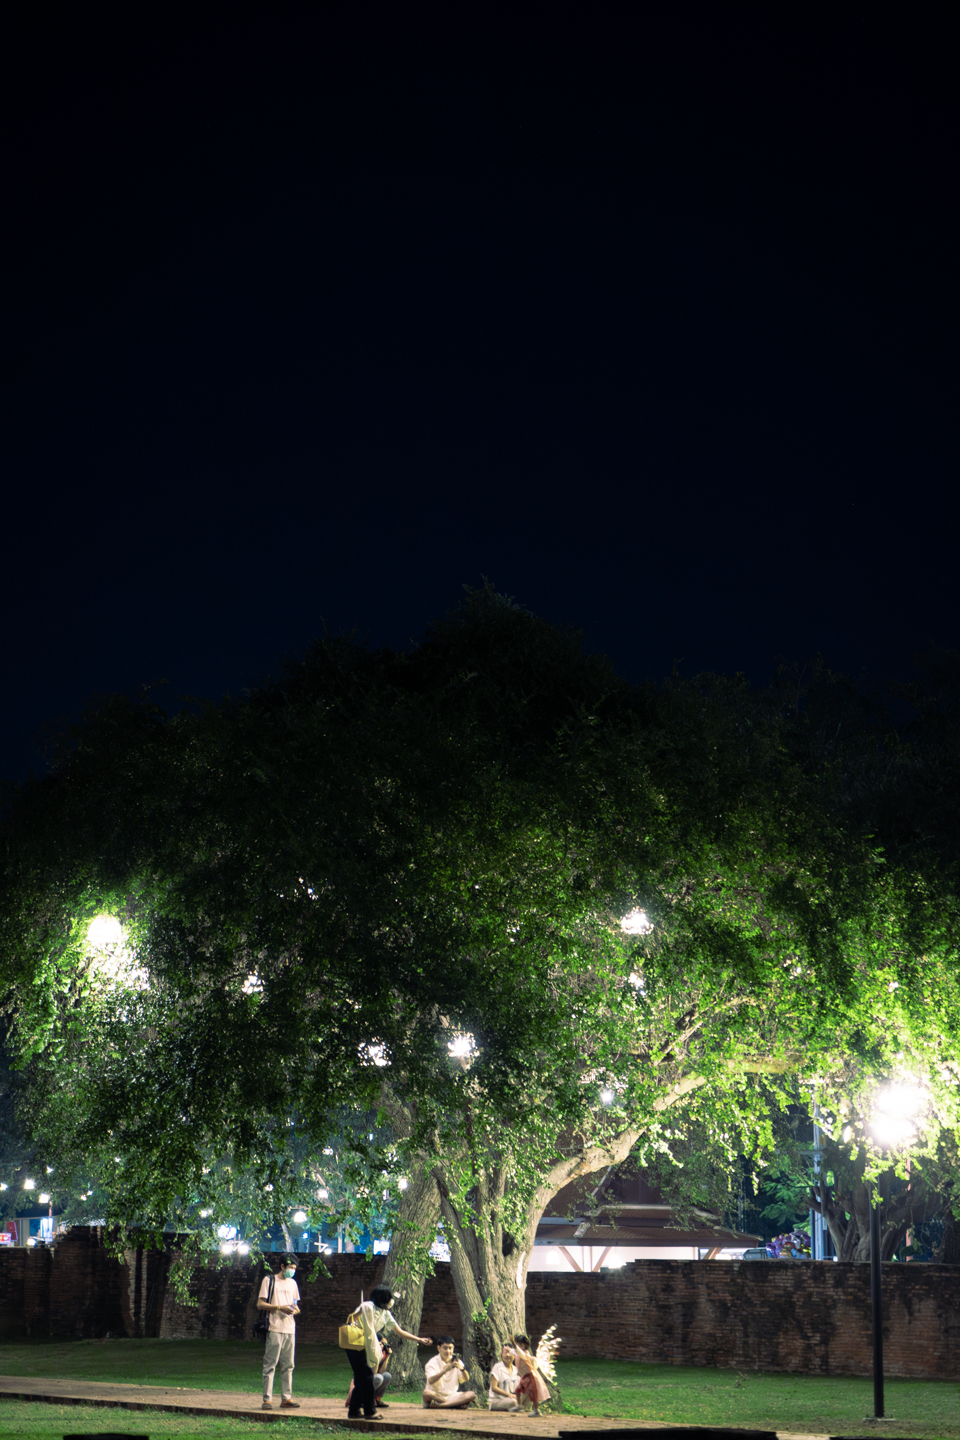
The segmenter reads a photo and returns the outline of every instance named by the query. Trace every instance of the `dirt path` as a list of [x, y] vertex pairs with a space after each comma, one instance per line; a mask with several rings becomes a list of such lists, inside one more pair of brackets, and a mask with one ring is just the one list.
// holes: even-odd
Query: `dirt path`
[[[0, 1376], [0, 1402], [3, 1398], [64, 1404], [97, 1405], [135, 1411], [156, 1410], [270, 1422], [287, 1416], [321, 1421], [327, 1424], [347, 1424], [342, 1400], [301, 1397], [298, 1411], [280, 1411], [277, 1399], [272, 1413], [263, 1412], [259, 1393], [102, 1383], [7, 1376]], [[535, 1417], [492, 1413], [478, 1409], [443, 1413], [425, 1410], [418, 1404], [392, 1401], [378, 1420], [350, 1421], [350, 1428], [358, 1431], [404, 1433], [440, 1432], [505, 1440], [509, 1437], [541, 1436], [545, 1440], [557, 1440], [559, 1433], [650, 1430], [652, 1440], [658, 1430], [676, 1427], [643, 1422], [562, 1415]], [[778, 1440], [827, 1440], [827, 1436], [801, 1436], [779, 1431]], [[710, 1427], [697, 1427], [708, 1440]]]

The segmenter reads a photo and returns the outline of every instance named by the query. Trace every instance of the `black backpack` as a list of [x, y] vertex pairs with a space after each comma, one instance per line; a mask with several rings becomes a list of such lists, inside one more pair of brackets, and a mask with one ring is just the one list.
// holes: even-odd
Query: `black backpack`
[[[253, 1335], [254, 1339], [264, 1340], [269, 1332], [269, 1312], [258, 1310], [256, 1319], [253, 1328]], [[267, 1299], [267, 1304], [271, 1303], [274, 1291], [275, 1275], [271, 1275]]]

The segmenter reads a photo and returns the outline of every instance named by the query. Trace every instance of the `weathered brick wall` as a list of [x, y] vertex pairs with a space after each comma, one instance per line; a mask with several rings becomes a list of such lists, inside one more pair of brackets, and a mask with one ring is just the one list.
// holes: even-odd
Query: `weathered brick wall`
[[[826, 1375], [868, 1375], [871, 1369], [869, 1270], [865, 1265], [667, 1261], [638, 1261], [603, 1275], [536, 1272], [527, 1279], [527, 1328], [534, 1338], [556, 1323], [568, 1356], [601, 1356], [647, 1363], [685, 1364]], [[211, 1260], [193, 1270], [190, 1289], [197, 1306], [178, 1305], [169, 1275], [170, 1254], [128, 1251], [123, 1263], [110, 1259], [96, 1231], [73, 1229], [52, 1250], [0, 1250], [0, 1337], [97, 1338], [105, 1333], [250, 1339], [261, 1269], [244, 1257]], [[884, 1364], [888, 1374], [919, 1378], [960, 1379], [960, 1266], [884, 1265]], [[308, 1283], [305, 1264], [301, 1269], [302, 1314], [297, 1326], [300, 1340], [336, 1344], [338, 1326], [384, 1273], [381, 1256], [368, 1263], [362, 1255], [327, 1256], [330, 1278]], [[461, 1339], [459, 1314], [447, 1264], [426, 1285], [421, 1329], [428, 1334], [450, 1333]], [[400, 1301], [397, 1316], [407, 1329], [411, 1321]]]
[[[637, 1261], [606, 1275], [535, 1273], [527, 1278], [527, 1327], [534, 1337], [555, 1322], [565, 1341], [563, 1353], [630, 1359], [650, 1363], [685, 1364], [824, 1375], [868, 1375], [872, 1365], [869, 1267], [865, 1265], [764, 1262]], [[885, 1373], [918, 1378], [960, 1378], [960, 1266], [884, 1264], [883, 1273]]]
[[[362, 1255], [336, 1255], [327, 1257], [325, 1262], [331, 1273], [331, 1279], [320, 1279], [312, 1284], [305, 1281], [305, 1269], [297, 1276], [302, 1299], [298, 1330], [302, 1338], [337, 1345], [339, 1327], [364, 1295], [366, 1299], [382, 1276], [385, 1262], [381, 1256], [368, 1263]], [[437, 1275], [428, 1279], [425, 1286], [421, 1329], [419, 1333], [436, 1335], [448, 1333], [460, 1338], [461, 1326], [459, 1310], [448, 1265], [439, 1265]], [[395, 1306], [396, 1317], [404, 1329], [411, 1329], [413, 1316], [407, 1315], [402, 1298]]]
[[[190, 1286], [191, 1297], [198, 1302], [196, 1309], [176, 1303], [172, 1284], [167, 1283], [158, 1333], [165, 1337], [207, 1335], [213, 1338], [250, 1338], [255, 1317], [255, 1303], [261, 1279], [270, 1272], [239, 1256], [218, 1265], [215, 1257], [194, 1273]], [[297, 1277], [301, 1295], [301, 1314], [298, 1320], [299, 1341], [337, 1345], [339, 1327], [364, 1295], [367, 1299], [384, 1272], [383, 1256], [367, 1262], [362, 1254], [325, 1257], [331, 1277], [308, 1281], [310, 1262], [305, 1256]], [[422, 1324], [426, 1333], [460, 1335], [459, 1310], [447, 1265], [440, 1266], [438, 1275], [426, 1281]], [[395, 1307], [399, 1322], [409, 1329], [402, 1300]]]
[[0, 1252], [0, 1338], [6, 1340], [21, 1337], [25, 1334], [24, 1323], [24, 1303], [26, 1264], [30, 1252], [22, 1248], [2, 1248]]
[[109, 1333], [121, 1335], [127, 1332], [124, 1310], [126, 1285], [122, 1267], [109, 1260], [96, 1230], [74, 1229], [53, 1250], [18, 1248], [0, 1250], [0, 1332], [7, 1341], [22, 1337], [68, 1339], [93, 1338]]
[[207, 1262], [193, 1270], [189, 1286], [192, 1305], [181, 1304], [177, 1299], [172, 1279], [167, 1276], [155, 1333], [167, 1338], [251, 1339], [255, 1307], [255, 1268], [243, 1257], [231, 1257], [224, 1261], [213, 1255]]

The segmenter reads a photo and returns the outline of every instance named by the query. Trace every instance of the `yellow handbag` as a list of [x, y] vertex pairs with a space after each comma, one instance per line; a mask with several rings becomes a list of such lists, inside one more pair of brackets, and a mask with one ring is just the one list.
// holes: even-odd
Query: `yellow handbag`
[[347, 1317], [347, 1322], [339, 1327], [339, 1348], [350, 1350], [365, 1350], [364, 1334], [359, 1321], [359, 1312], [355, 1312]]

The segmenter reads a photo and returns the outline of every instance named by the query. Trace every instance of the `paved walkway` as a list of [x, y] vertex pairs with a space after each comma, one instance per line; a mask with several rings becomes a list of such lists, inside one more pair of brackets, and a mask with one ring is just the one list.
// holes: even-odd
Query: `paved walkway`
[[[4, 1398], [81, 1405], [98, 1405], [135, 1411], [156, 1410], [270, 1422], [286, 1417], [318, 1420], [326, 1424], [347, 1424], [343, 1400], [299, 1397], [299, 1411], [280, 1411], [276, 1396], [272, 1413], [263, 1412], [259, 1393], [101, 1383], [43, 1378], [0, 1376], [0, 1405]], [[378, 1420], [349, 1421], [351, 1430], [410, 1433], [441, 1432], [503, 1440], [535, 1436], [556, 1440], [561, 1430], [565, 1433], [626, 1430], [649, 1430], [654, 1440], [658, 1430], [674, 1428], [666, 1424], [568, 1415], [538, 1417], [498, 1414], [479, 1409], [444, 1412], [426, 1411], [418, 1404], [391, 1401]], [[778, 1440], [827, 1440], [827, 1437], [779, 1432]], [[710, 1427], [701, 1428], [705, 1440], [709, 1440]]]

